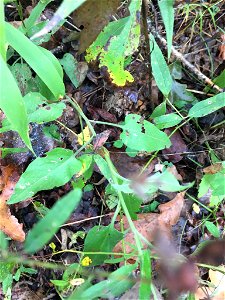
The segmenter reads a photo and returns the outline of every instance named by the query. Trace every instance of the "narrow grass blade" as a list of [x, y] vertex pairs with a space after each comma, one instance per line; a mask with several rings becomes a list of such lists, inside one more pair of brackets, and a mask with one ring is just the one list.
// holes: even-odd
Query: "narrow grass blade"
[[28, 133], [29, 131], [27, 114], [23, 98], [17, 85], [15, 80], [2, 56], [0, 54], [0, 108], [2, 109], [13, 128], [13, 130], [17, 131], [24, 142], [29, 149], [32, 150], [32, 148]]
[[8, 23], [5, 23], [6, 29], [6, 39], [9, 44], [20, 54], [41, 79], [48, 87], [56, 98], [57, 99], [63, 97], [65, 93], [65, 89], [63, 81], [59, 73], [54, 64], [44, 52], [41, 48], [35, 45], [21, 32]]
[[26, 253], [32, 254], [39, 250], [50, 241], [54, 234], [58, 231], [60, 226], [68, 219], [73, 211], [78, 205], [80, 201], [82, 193], [80, 189], [75, 189], [61, 199], [57, 201], [55, 205], [49, 211], [46, 216], [37, 223], [29, 233], [26, 239], [25, 244], [25, 249]]
[[67, 17], [82, 4], [87, 0], [75, 0], [77, 1], [71, 0], [64, 0], [56, 12], [53, 17], [45, 27], [37, 33], [31, 37], [32, 40], [40, 37], [46, 34], [59, 24], [61, 21]]

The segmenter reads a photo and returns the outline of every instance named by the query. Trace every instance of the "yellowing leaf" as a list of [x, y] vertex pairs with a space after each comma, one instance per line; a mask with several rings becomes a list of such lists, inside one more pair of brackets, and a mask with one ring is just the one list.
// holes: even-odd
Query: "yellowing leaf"
[[83, 145], [85, 143], [90, 140], [91, 136], [90, 131], [88, 127], [89, 126], [86, 126], [83, 131], [79, 134], [77, 135], [78, 139], [78, 143], [79, 145]]

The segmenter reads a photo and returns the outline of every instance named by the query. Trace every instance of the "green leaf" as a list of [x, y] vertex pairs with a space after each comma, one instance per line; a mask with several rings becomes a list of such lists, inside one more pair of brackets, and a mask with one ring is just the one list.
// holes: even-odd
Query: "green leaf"
[[109, 182], [112, 181], [111, 176], [112, 176], [111, 171], [106, 161], [98, 154], [94, 155], [94, 160], [100, 170], [102, 174]]
[[120, 138], [125, 145], [131, 149], [139, 151], [146, 151], [148, 152], [160, 150], [170, 146], [171, 143], [168, 137], [164, 132], [160, 131], [157, 127], [146, 120], [142, 121], [140, 116], [133, 114], [131, 114], [126, 116], [124, 124], [120, 125], [123, 130], [124, 131], [120, 134]]
[[66, 107], [65, 103], [61, 102], [54, 103], [48, 104], [46, 99], [39, 93], [35, 92], [31, 92], [24, 96], [24, 101], [27, 109], [29, 122], [35, 122], [40, 124], [46, 122], [54, 121], [62, 115], [63, 111]]
[[9, 154], [17, 153], [28, 152], [28, 149], [26, 148], [0, 148], [1, 153], [1, 157], [3, 158]]
[[72, 54], [68, 53], [66, 53], [60, 61], [60, 62], [63, 67], [65, 71], [65, 72], [75, 87], [78, 88], [82, 83], [86, 76], [88, 69], [88, 67], [86, 63], [86, 67], [83, 68], [82, 72], [80, 72], [78, 62]]
[[62, 224], [69, 218], [71, 214], [78, 205], [80, 201], [82, 193], [80, 189], [75, 189], [61, 199], [57, 201], [55, 205], [49, 211], [46, 216], [37, 223], [29, 233], [25, 241], [25, 252], [31, 254], [32, 254], [39, 250], [50, 241], [53, 236], [59, 229]]
[[74, 155], [73, 151], [61, 148], [56, 148], [51, 151], [46, 153], [46, 157], [41, 158], [39, 157], [32, 162], [30, 164], [20, 178], [20, 179], [16, 185], [15, 190], [13, 194], [7, 204], [13, 204], [22, 201], [35, 195], [39, 191], [52, 189], [52, 188], [61, 186], [68, 182], [72, 177], [75, 174], [81, 169], [81, 162], [76, 159]]
[[222, 88], [225, 88], [225, 70], [223, 70], [218, 77], [215, 78], [214, 81], [215, 84]]
[[188, 117], [195, 118], [202, 117], [209, 114], [214, 112], [219, 109], [225, 106], [225, 92], [223, 92], [205, 100], [199, 102], [194, 105], [189, 111]]
[[129, 212], [130, 216], [133, 220], [137, 220], [137, 213], [139, 210], [141, 206], [142, 202], [143, 201], [136, 196], [137, 195], [131, 194], [122, 193], [123, 195], [124, 200], [127, 208]]
[[141, 257], [140, 265], [141, 277], [139, 293], [139, 299], [150, 299], [151, 293], [151, 276], [152, 272], [151, 265], [150, 251], [148, 250], [144, 250]]
[[62, 78], [59, 73], [59, 67], [56, 67], [56, 64], [61, 67], [59, 63], [56, 63], [56, 58], [53, 64], [53, 55], [48, 53], [42, 48], [35, 45], [21, 32], [8, 23], [6, 23], [6, 37], [7, 41], [25, 60], [30, 66], [45, 83], [57, 99], [63, 97], [65, 93], [65, 89], [64, 84]]
[[168, 55], [168, 59], [170, 58], [172, 43], [173, 36], [174, 18], [174, 7], [173, 9], [174, 0], [158, 0], [158, 3], [162, 17], [165, 26], [166, 32], [167, 41]]
[[64, 0], [52, 18], [46, 26], [40, 31], [31, 38], [34, 39], [35, 39], [41, 36], [45, 35], [55, 27], [64, 19], [66, 18], [75, 10], [82, 4], [87, 0], [75, 0], [77, 1], [69, 0]]
[[96, 284], [90, 287], [85, 289], [81, 292], [80, 293], [78, 289], [70, 296], [69, 300], [73, 300], [100, 299], [98, 298], [111, 299], [117, 297], [133, 286], [135, 282], [133, 275], [134, 270], [137, 268], [137, 264], [123, 266], [109, 275], [107, 279]]
[[213, 223], [209, 221], [207, 221], [204, 223], [207, 229], [214, 237], [219, 238], [220, 236], [220, 232], [218, 228]]
[[214, 174], [206, 174], [203, 176], [199, 186], [198, 194], [198, 198], [200, 198], [207, 194], [209, 190], [211, 191], [210, 202], [210, 206], [214, 206], [217, 205], [222, 202], [222, 201], [225, 197], [225, 191], [224, 187], [225, 177], [225, 162], [222, 162], [222, 169], [218, 172]]
[[166, 114], [166, 101], [164, 101], [156, 107], [150, 116], [150, 118], [155, 119], [153, 118], [159, 117]]
[[29, 82], [32, 78], [32, 73], [30, 67], [25, 63], [16, 63], [9, 67], [14, 77], [17, 82], [19, 88], [22, 94], [23, 95], [24, 95], [28, 92], [29, 86]]
[[157, 128], [162, 129], [172, 127], [180, 123], [183, 119], [178, 115], [174, 113], [169, 113], [171, 114], [164, 115], [154, 118], [154, 122], [157, 127]]
[[2, 109], [13, 128], [13, 130], [17, 131], [24, 142], [29, 149], [32, 150], [32, 148], [28, 133], [29, 131], [27, 114], [24, 102], [22, 96], [14, 78], [6, 64], [0, 54], [0, 89], [1, 93], [0, 102], [0, 108]]
[[189, 188], [194, 184], [192, 183], [185, 185], [180, 185], [179, 181], [176, 178], [167, 168], [166, 170], [162, 172], [163, 173], [158, 172], [146, 179], [146, 187], [143, 184], [142, 188], [146, 188], [146, 191], [146, 192], [151, 193], [153, 193], [157, 191], [158, 189], [163, 191], [170, 192], [181, 191]]
[[8, 240], [7, 240], [5, 235], [0, 229], [0, 257], [1, 255], [1, 251], [3, 250], [7, 250], [8, 248]]
[[140, 20], [141, 0], [132, 0], [129, 7], [130, 16], [123, 29], [118, 36], [114, 36], [109, 40], [107, 44], [107, 48], [102, 49], [102, 51], [99, 57], [100, 62], [99, 67], [107, 67], [107, 70], [112, 80], [112, 82], [118, 86], [124, 86], [128, 82], [133, 82], [134, 80], [132, 75], [128, 71], [124, 70], [125, 57], [132, 55], [137, 49], [139, 44], [140, 32]]
[[[94, 227], [89, 231], [85, 240], [84, 247], [84, 252], [96, 252], [96, 254], [88, 254], [88, 255], [92, 261], [92, 262], [91, 266], [98, 265], [99, 265], [104, 262], [104, 260], [108, 258], [107, 252], [112, 252], [113, 249], [116, 244], [123, 238], [123, 234], [115, 229], [111, 226], [110, 225], [108, 226], [96, 226]], [[97, 253], [100, 252], [106, 252], [106, 254], [101, 255]]]
[[121, 32], [128, 21], [130, 17], [126, 17], [109, 23], [98, 36], [96, 40], [92, 43], [86, 51], [86, 55], [85, 58], [87, 62], [90, 62], [97, 59], [103, 48], [105, 46], [112, 35], [114, 36], [118, 36]]
[[169, 69], [162, 53], [152, 34], [150, 34], [150, 41], [151, 59], [152, 65], [151, 63], [152, 68], [152, 72], [157, 85], [159, 89], [166, 98], [169, 94], [171, 90], [172, 84], [172, 77], [171, 77]]

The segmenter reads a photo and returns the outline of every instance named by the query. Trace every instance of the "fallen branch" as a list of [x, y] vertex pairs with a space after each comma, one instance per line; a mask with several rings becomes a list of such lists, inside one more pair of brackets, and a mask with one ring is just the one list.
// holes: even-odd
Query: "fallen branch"
[[[218, 86], [214, 84], [214, 82], [209, 78], [201, 72], [192, 64], [187, 60], [186, 60], [184, 56], [172, 46], [171, 51], [172, 54], [185, 66], [192, 72], [202, 81], [203, 81], [208, 85], [215, 89], [219, 92], [224, 92], [224, 90]], [[148, 28], [150, 33], [151, 32], [154, 36], [155, 37], [159, 39], [164, 47], [167, 48], [167, 43], [166, 39], [163, 38], [150, 23], [148, 23], [149, 28]]]

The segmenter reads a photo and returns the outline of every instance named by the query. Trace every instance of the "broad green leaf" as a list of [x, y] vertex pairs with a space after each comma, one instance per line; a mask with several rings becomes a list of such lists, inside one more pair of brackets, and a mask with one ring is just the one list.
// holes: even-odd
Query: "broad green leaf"
[[150, 116], [151, 119], [153, 119], [157, 117], [159, 117], [166, 114], [166, 101], [164, 101], [156, 107]]
[[35, 92], [33, 93], [31, 92], [24, 96], [24, 101], [27, 109], [28, 117], [29, 122], [35, 122], [40, 124], [46, 122], [54, 121], [62, 115], [63, 111], [66, 107], [65, 103], [61, 102], [54, 103], [48, 104], [46, 99], [40, 94]]
[[109, 182], [112, 181], [111, 176], [112, 176], [111, 171], [106, 161], [98, 154], [94, 155], [94, 160], [100, 170], [102, 174]]
[[51, 51], [48, 50], [42, 47], [38, 47], [49, 60], [55, 68], [59, 75], [62, 81], [63, 79], [63, 70], [61, 65], [59, 61], [51, 52]]
[[209, 221], [207, 221], [204, 223], [209, 232], [215, 237], [218, 238], [220, 237], [220, 232], [216, 225], [215, 225], [211, 222]]
[[9, 69], [7, 65], [0, 54], [0, 107], [5, 114], [8, 120], [11, 124], [13, 129], [17, 131], [24, 142], [29, 149], [33, 149], [32, 148], [28, 133], [29, 131], [27, 114], [24, 102], [22, 96], [14, 78]]
[[140, 32], [140, 20], [141, 0], [132, 0], [129, 7], [130, 16], [123, 29], [118, 36], [114, 36], [107, 42], [107, 47], [103, 49], [99, 57], [100, 62], [99, 67], [107, 67], [107, 70], [113, 83], [119, 86], [124, 86], [128, 82], [133, 82], [134, 80], [132, 75], [128, 71], [124, 70], [124, 66], [125, 58], [133, 54], [137, 49], [139, 44]]
[[[88, 255], [92, 261], [92, 262], [91, 266], [98, 265], [99, 265], [104, 262], [105, 259], [108, 258], [107, 252], [112, 252], [113, 249], [116, 244], [123, 238], [123, 234], [115, 229], [111, 226], [110, 225], [108, 226], [96, 226], [94, 227], [89, 231], [85, 240], [84, 247], [84, 252], [96, 252], [96, 254], [88, 254]], [[106, 254], [98, 254], [98, 252], [106, 252]]]
[[202, 197], [210, 191], [211, 191], [210, 202], [210, 206], [214, 206], [217, 205], [222, 202], [222, 201], [225, 197], [225, 190], [224, 186], [225, 182], [225, 162], [222, 162], [222, 169], [218, 172], [214, 174], [206, 174], [203, 176], [199, 186], [198, 194], [198, 198]]
[[123, 197], [127, 208], [129, 212], [130, 217], [134, 220], [137, 220], [137, 213], [139, 210], [141, 206], [142, 202], [143, 201], [134, 194], [121, 193], [123, 194]]
[[52, 18], [46, 26], [40, 31], [31, 38], [34, 39], [35, 39], [44, 35], [45, 35], [55, 27], [64, 19], [66, 18], [75, 10], [87, 0], [75, 0], [77, 1], [71, 0], [64, 0]]
[[50, 241], [53, 236], [59, 229], [62, 224], [69, 218], [71, 214], [78, 205], [80, 201], [82, 193], [80, 189], [75, 189], [61, 199], [57, 201], [55, 205], [50, 209], [46, 216], [37, 223], [32, 229], [29, 233], [25, 241], [25, 252], [31, 254], [32, 254], [39, 250]]
[[202, 117], [209, 114], [214, 112], [219, 109], [223, 107], [225, 107], [225, 92], [220, 93], [212, 97], [205, 100], [199, 102], [194, 105], [189, 111], [188, 117], [195, 118]]
[[98, 36], [97, 38], [86, 51], [86, 55], [85, 58], [87, 62], [90, 62], [97, 59], [103, 48], [106, 44], [112, 35], [113, 36], [118, 36], [121, 32], [128, 21], [129, 19], [129, 17], [125, 17], [127, 18], [123, 18], [116, 21], [110, 22]]
[[14, 265], [13, 263], [9, 263], [6, 261], [0, 261], [0, 282], [4, 282], [3, 281], [8, 275], [9, 274], [12, 272]]
[[140, 269], [141, 273], [139, 293], [139, 299], [150, 299], [151, 293], [151, 276], [152, 272], [151, 265], [150, 251], [148, 250], [144, 250], [141, 257], [140, 264]]
[[170, 58], [172, 43], [173, 36], [174, 18], [174, 7], [173, 9], [174, 0], [158, 0], [158, 3], [162, 17], [165, 26], [166, 32], [167, 41], [168, 55], [168, 59]]
[[[47, 50], [43, 50], [42, 48], [35, 45], [21, 32], [8, 23], [5, 23], [6, 29], [6, 37], [7, 41], [25, 60], [30, 66], [45, 83], [57, 99], [63, 97], [65, 93], [65, 89], [63, 81], [61, 76], [60, 76], [58, 68], [56, 68], [56, 62], [53, 63], [52, 58], [52, 54], [45, 55]], [[51, 59], [48, 58], [51, 56]]]
[[222, 88], [225, 88], [225, 70], [223, 70], [218, 77], [215, 78], [214, 81], [215, 84]]
[[167, 135], [163, 132], [159, 130], [156, 126], [145, 120], [143, 122], [140, 115], [131, 114], [126, 116], [124, 124], [120, 125], [123, 130], [124, 131], [120, 134], [120, 138], [126, 146], [132, 149], [139, 151], [145, 151], [149, 152], [154, 151], [161, 150], [172, 145]]
[[81, 162], [76, 159], [74, 155], [73, 151], [61, 148], [56, 148], [51, 151], [46, 153], [46, 157], [38, 157], [32, 162], [21, 176], [20, 179], [16, 185], [15, 190], [13, 194], [7, 204], [13, 204], [27, 199], [35, 195], [39, 191], [43, 190], [47, 190], [64, 185], [66, 183], [71, 179], [74, 174], [78, 173], [81, 168]]
[[174, 113], [172, 113], [164, 115], [154, 118], [154, 122], [157, 127], [157, 128], [162, 129], [172, 127], [180, 123], [183, 119], [178, 115]]
[[159, 89], [166, 98], [169, 94], [171, 90], [172, 84], [172, 77], [171, 77], [169, 69], [162, 53], [152, 34], [150, 34], [150, 42], [151, 58], [151, 62], [152, 72], [157, 85]]
[[63, 67], [65, 71], [65, 72], [75, 87], [78, 88], [82, 83], [86, 76], [88, 69], [88, 68], [87, 64], [83, 63], [85, 64], [83, 70], [80, 70], [83, 72], [80, 72], [78, 62], [75, 57], [71, 54], [70, 53], [66, 53], [60, 61], [60, 62]]
[[90, 287], [83, 290], [83, 292], [79, 293], [79, 290], [74, 293], [70, 296], [69, 300], [75, 300], [98, 299], [102, 298], [107, 299], [111, 299], [117, 297], [133, 286], [135, 282], [133, 275], [134, 270], [137, 268], [137, 264], [132, 264], [134, 265], [127, 265], [120, 268], [109, 275], [107, 279], [96, 284]]
[[191, 103], [192, 105], [199, 101], [197, 99], [190, 91], [187, 91], [187, 86], [186, 84], [182, 84], [176, 80], [180, 80], [183, 76], [182, 67], [180, 63], [179, 62], [175, 62], [169, 65], [169, 67], [172, 78], [172, 86], [171, 91], [169, 97], [170, 101], [179, 109]]
[[22, 94], [23, 95], [27, 94], [27, 93], [29, 90], [29, 83], [32, 79], [32, 73], [30, 67], [25, 63], [16, 63], [9, 67], [12, 74], [17, 82], [19, 88]]

